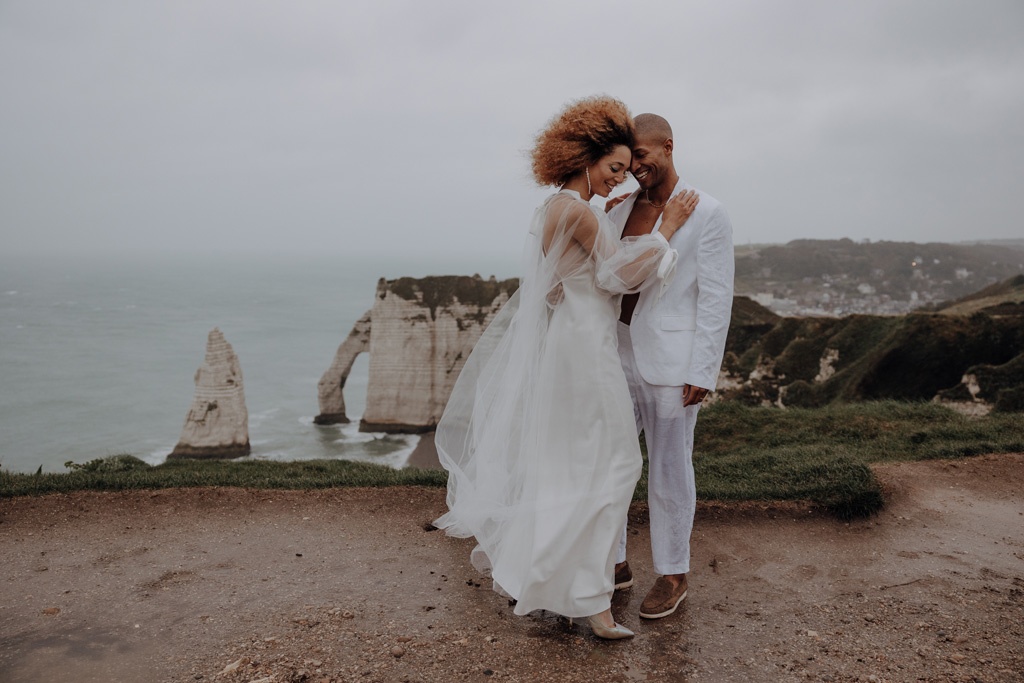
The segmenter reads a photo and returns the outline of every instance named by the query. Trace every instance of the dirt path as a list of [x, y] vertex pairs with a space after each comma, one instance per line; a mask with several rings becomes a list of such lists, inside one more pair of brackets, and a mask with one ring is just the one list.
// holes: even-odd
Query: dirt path
[[634, 640], [608, 643], [549, 614], [518, 618], [467, 562], [471, 543], [424, 530], [423, 524], [444, 510], [444, 491], [429, 489], [338, 490], [294, 492], [225, 489], [66, 495], [0, 500], [0, 681], [14, 682], [319, 681], [1022, 681], [1024, 668], [1024, 454], [880, 467], [891, 496], [887, 510], [871, 520], [847, 524], [794, 508], [701, 508], [698, 514], [690, 597], [676, 616], [643, 623], [635, 614], [652, 579], [643, 506], [636, 506], [630, 555], [638, 586], [618, 596], [613, 607], [620, 620], [639, 633]]

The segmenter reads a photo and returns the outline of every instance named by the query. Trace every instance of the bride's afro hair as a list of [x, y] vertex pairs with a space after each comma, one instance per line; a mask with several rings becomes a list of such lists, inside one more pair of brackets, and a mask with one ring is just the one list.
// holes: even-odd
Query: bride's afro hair
[[554, 117], [545, 129], [537, 136], [532, 153], [532, 169], [535, 180], [542, 186], [564, 184], [575, 175], [608, 154], [619, 144], [633, 148], [635, 135], [633, 120], [628, 108], [619, 100], [606, 96], [593, 96], [570, 103], [564, 110]]

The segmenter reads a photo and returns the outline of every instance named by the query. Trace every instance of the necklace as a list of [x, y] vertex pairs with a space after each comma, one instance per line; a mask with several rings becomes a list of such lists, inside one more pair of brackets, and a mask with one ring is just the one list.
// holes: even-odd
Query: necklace
[[655, 203], [650, 197], [649, 190], [645, 190], [645, 195], [648, 201], [653, 207], [661, 209], [667, 204], [667, 202], [660, 204]]

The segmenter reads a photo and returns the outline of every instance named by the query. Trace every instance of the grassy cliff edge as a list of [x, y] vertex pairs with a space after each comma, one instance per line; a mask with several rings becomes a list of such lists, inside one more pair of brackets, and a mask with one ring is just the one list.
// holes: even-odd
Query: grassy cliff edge
[[[699, 500], [707, 502], [774, 501], [806, 502], [846, 519], [876, 513], [884, 504], [881, 488], [870, 467], [870, 463], [959, 457], [1002, 452], [1024, 452], [1024, 422], [1015, 414], [996, 414], [983, 418], [967, 418], [937, 404], [890, 402], [839, 404], [817, 409], [773, 409], [723, 402], [704, 408], [697, 426], [695, 466]], [[131, 456], [122, 455], [69, 466], [68, 473], [25, 474], [0, 471], [0, 498], [88, 490], [116, 490], [216, 486], [280, 489], [310, 489], [347, 486], [374, 487], [410, 485], [444, 487], [448, 478], [443, 470], [408, 468], [397, 470], [377, 465], [337, 460], [281, 462], [251, 460], [237, 461], [203, 461], [175, 460], [153, 467]], [[646, 500], [646, 467], [634, 499]]]

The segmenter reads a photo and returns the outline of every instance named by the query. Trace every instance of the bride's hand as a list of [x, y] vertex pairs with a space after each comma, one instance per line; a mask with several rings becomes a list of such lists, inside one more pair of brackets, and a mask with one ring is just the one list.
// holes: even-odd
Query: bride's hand
[[629, 197], [631, 193], [626, 193], [619, 196], [611, 198], [606, 201], [605, 209], [606, 213]]
[[662, 220], [661, 229], [667, 238], [671, 237], [676, 231], [682, 227], [693, 212], [700, 198], [695, 190], [687, 190], [672, 197], [666, 205], [662, 213]]

